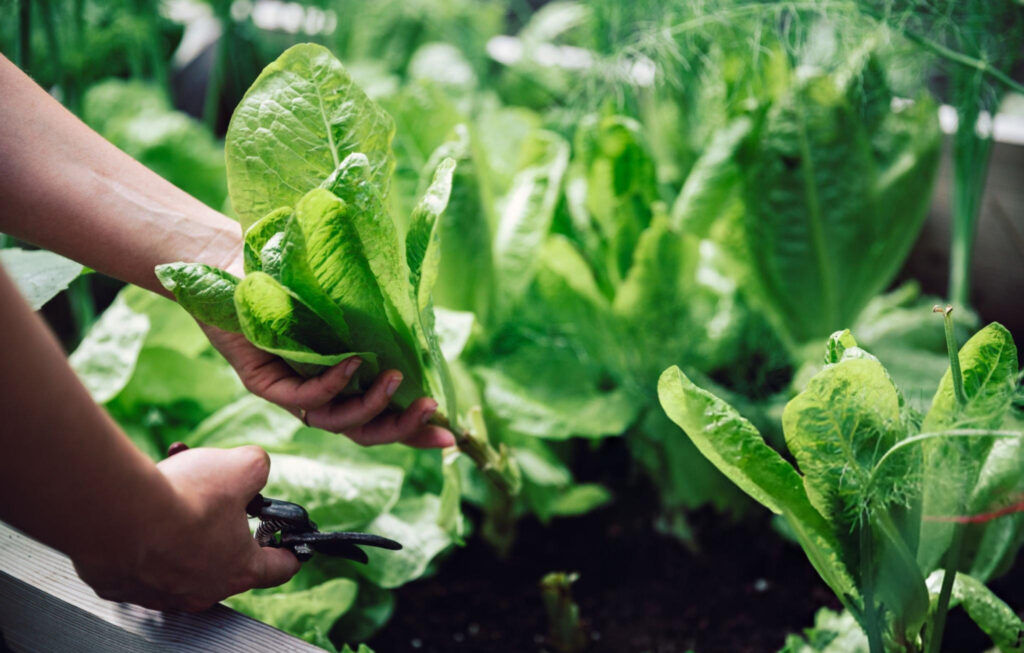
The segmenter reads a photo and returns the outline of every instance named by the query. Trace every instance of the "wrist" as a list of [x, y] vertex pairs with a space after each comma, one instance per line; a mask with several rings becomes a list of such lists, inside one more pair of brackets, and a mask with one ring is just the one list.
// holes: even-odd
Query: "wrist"
[[160, 559], [165, 542], [169, 541], [175, 528], [189, 521], [194, 510], [155, 465], [151, 463], [143, 478], [126, 487], [123, 500], [115, 507], [97, 507], [95, 514], [85, 520], [87, 531], [76, 533], [73, 544], [67, 547], [67, 552], [85, 581], [95, 587], [102, 587], [105, 582], [142, 577], [153, 560]]

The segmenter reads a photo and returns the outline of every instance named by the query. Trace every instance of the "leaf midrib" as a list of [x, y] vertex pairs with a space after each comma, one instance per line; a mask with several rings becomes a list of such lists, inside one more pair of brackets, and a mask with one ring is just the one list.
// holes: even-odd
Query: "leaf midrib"
[[833, 328], [837, 320], [837, 312], [833, 271], [828, 264], [824, 238], [823, 221], [813, 170], [812, 159], [807, 132], [805, 113], [801, 105], [797, 107], [799, 141], [802, 163], [801, 170], [804, 178], [805, 198], [808, 209], [808, 221], [815, 260], [822, 283], [822, 291], [826, 312], [826, 320], [829, 328]]
[[320, 114], [323, 122], [325, 126], [329, 144], [329, 148], [331, 153], [335, 170], [341, 164], [338, 156], [337, 147], [333, 135], [332, 127], [326, 116], [324, 102], [319, 85], [315, 81], [312, 85], [317, 97]]

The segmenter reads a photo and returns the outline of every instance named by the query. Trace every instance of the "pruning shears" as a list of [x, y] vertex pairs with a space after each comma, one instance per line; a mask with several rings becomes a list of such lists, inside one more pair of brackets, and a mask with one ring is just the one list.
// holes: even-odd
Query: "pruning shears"
[[[287, 548], [301, 561], [305, 562], [311, 558], [314, 552], [346, 558], [364, 564], [368, 562], [368, 556], [358, 545], [377, 547], [390, 550], [399, 550], [403, 546], [396, 541], [374, 534], [359, 532], [320, 532], [303, 507], [297, 504], [281, 500], [266, 498], [258, 493], [247, 506], [246, 511], [250, 516], [258, 518], [261, 522], [255, 533], [256, 542], [262, 547]], [[280, 537], [275, 536], [280, 531]]]
[[[308, 561], [316, 553], [346, 558], [364, 564], [368, 562], [368, 556], [359, 546], [370, 546], [391, 550], [399, 550], [403, 548], [399, 542], [377, 535], [361, 532], [320, 532], [304, 507], [291, 502], [268, 498], [259, 493], [245, 506], [247, 514], [260, 520], [254, 536], [260, 547], [287, 548], [302, 562]], [[176, 442], [168, 448], [169, 457], [189, 448], [184, 443]]]

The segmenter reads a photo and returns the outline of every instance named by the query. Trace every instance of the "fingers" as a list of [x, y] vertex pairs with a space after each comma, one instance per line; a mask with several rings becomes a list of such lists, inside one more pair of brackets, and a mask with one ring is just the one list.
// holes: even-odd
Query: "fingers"
[[401, 372], [390, 370], [379, 375], [367, 392], [360, 396], [354, 397], [307, 412], [306, 423], [310, 426], [336, 432], [341, 432], [360, 427], [371, 421], [387, 408], [391, 399], [402, 381]]
[[256, 588], [262, 588], [273, 587], [284, 583], [294, 576], [301, 569], [301, 564], [294, 554], [286, 549], [268, 547], [260, 549], [253, 562], [254, 570], [254, 578], [251, 587]]
[[344, 433], [356, 442], [367, 446], [397, 442], [402, 442], [418, 448], [434, 448], [454, 445], [454, 436], [444, 428], [426, 426], [437, 409], [437, 402], [429, 398], [420, 398], [400, 413], [382, 414], [389, 405], [402, 380], [402, 374], [394, 369], [380, 374], [365, 394], [321, 407], [307, 412], [305, 421], [310, 426], [338, 433]]
[[428, 425], [415, 432], [412, 436], [404, 440], [404, 444], [411, 447], [423, 449], [438, 448], [443, 448], [453, 446], [456, 444], [455, 436], [449, 431], [438, 426]]
[[377, 417], [364, 425], [342, 431], [349, 437], [360, 444], [368, 446], [406, 441], [425, 427], [437, 408], [437, 402], [428, 398], [421, 398], [409, 406], [405, 411], [398, 413], [385, 414]]
[[269, 475], [270, 465], [270, 457], [260, 446], [248, 445], [225, 451], [229, 455], [227, 463], [222, 467], [221, 472], [231, 488], [237, 488], [237, 496], [246, 504], [265, 486]]
[[316, 377], [304, 379], [297, 374], [280, 359], [275, 357], [264, 361], [259, 366], [248, 369], [243, 377], [246, 388], [255, 394], [286, 408], [298, 408], [308, 411], [316, 410], [330, 403], [347, 385], [362, 363], [362, 359], [354, 357], [345, 360]]

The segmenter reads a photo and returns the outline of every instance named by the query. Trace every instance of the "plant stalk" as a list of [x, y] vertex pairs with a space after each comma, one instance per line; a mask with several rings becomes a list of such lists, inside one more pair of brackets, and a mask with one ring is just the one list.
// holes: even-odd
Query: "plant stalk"
[[958, 353], [959, 349], [956, 342], [954, 331], [954, 326], [951, 314], [953, 310], [952, 306], [941, 307], [935, 305], [932, 312], [943, 313], [946, 345], [950, 364], [950, 371], [953, 383], [955, 397], [958, 405], [961, 409], [966, 405], [967, 401]]
[[[951, 544], [947, 554], [943, 579], [935, 612], [932, 618], [931, 628], [927, 634], [927, 653], [940, 653], [946, 618], [948, 611], [952, 588], [962, 555], [965, 532], [965, 524], [957, 524], [954, 528]], [[967, 402], [957, 344], [955, 339], [952, 315], [953, 306], [940, 307], [936, 306], [932, 310], [943, 313], [945, 336], [955, 397], [959, 408], [963, 408]], [[964, 502], [961, 496], [959, 513], [964, 511]]]
[[956, 90], [955, 99], [959, 115], [958, 127], [954, 137], [953, 158], [954, 172], [952, 190], [952, 228], [949, 296], [954, 305], [967, 306], [970, 299], [970, 267], [991, 150], [991, 135], [980, 135], [977, 130], [978, 120], [982, 110], [982, 76], [978, 73], [974, 78], [955, 80]]
[[552, 572], [544, 576], [540, 583], [541, 592], [548, 619], [548, 641], [554, 649], [562, 653], [579, 653], [587, 648], [587, 637], [581, 620], [578, 606], [572, 597], [571, 585], [579, 578], [577, 573]]
[[455, 437], [458, 448], [471, 459], [481, 472], [499, 492], [509, 497], [515, 496], [519, 492], [520, 481], [517, 470], [509, 459], [507, 451], [495, 449], [486, 439], [486, 434], [478, 433], [453, 425], [446, 415], [438, 413], [430, 422], [434, 424], [450, 430]]
[[946, 619], [948, 612], [952, 589], [961, 559], [966, 529], [964, 524], [957, 524], [954, 529], [952, 543], [947, 555], [946, 566], [935, 612], [932, 621], [932, 627], [928, 635], [927, 653], [940, 653]]

